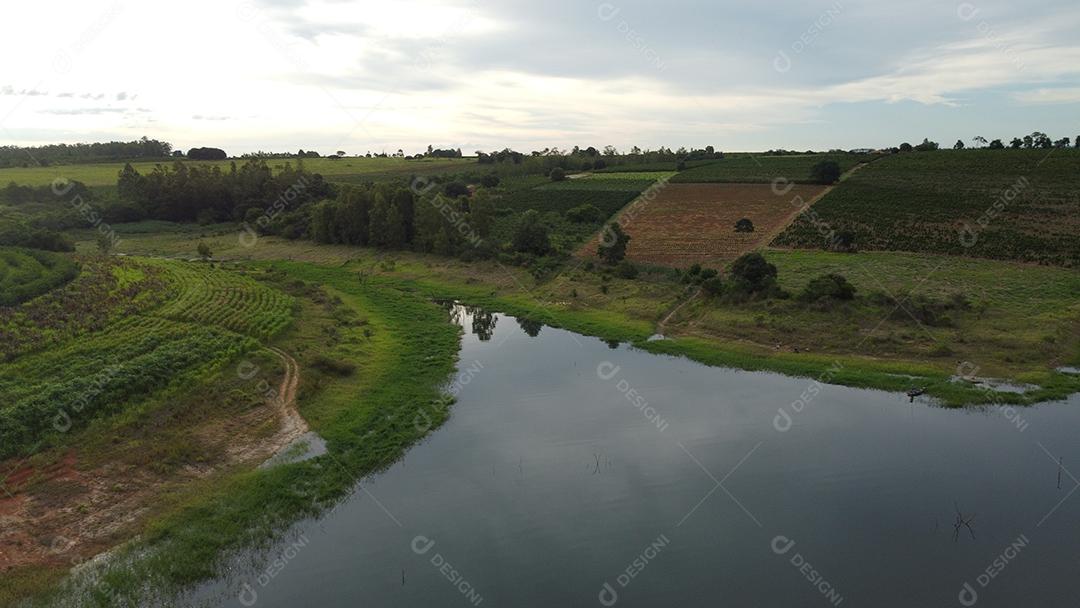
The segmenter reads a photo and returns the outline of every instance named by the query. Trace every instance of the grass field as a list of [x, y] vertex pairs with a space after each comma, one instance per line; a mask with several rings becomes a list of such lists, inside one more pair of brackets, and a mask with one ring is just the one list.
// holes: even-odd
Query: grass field
[[75, 278], [79, 272], [79, 266], [67, 256], [45, 251], [14, 248], [0, 248], [0, 307], [9, 307], [26, 301], [60, 286]]
[[[793, 196], [799, 196], [808, 202], [825, 190], [823, 186], [802, 185], [793, 187], [785, 196], [778, 196], [771, 186], [747, 184], [668, 184], [657, 190], [657, 196], [649, 200], [644, 199], [627, 208], [620, 223], [631, 238], [627, 250], [628, 259], [638, 262], [684, 268], [693, 264], [718, 265], [735, 258], [739, 255], [767, 244], [775, 232], [787, 224], [800, 209], [789, 204]], [[734, 223], [743, 218], [751, 219], [756, 229], [752, 232], [736, 232]], [[598, 240], [594, 239], [580, 251], [581, 255], [594, 256]]]
[[[301, 161], [308, 171], [322, 174], [329, 181], [352, 183], [397, 176], [406, 177], [412, 174], [429, 174], [455, 170], [465, 170], [476, 165], [475, 159], [443, 159], [430, 158], [420, 159], [347, 157], [342, 159], [318, 158], [306, 158]], [[125, 164], [118, 162], [0, 169], [0, 186], [13, 182], [22, 185], [38, 186], [51, 184], [57, 178], [79, 181], [89, 186], [116, 186], [118, 174]], [[190, 161], [179, 159], [186, 163], [223, 167], [226, 171], [231, 163], [243, 164], [243, 159], [217, 161]], [[136, 162], [131, 165], [142, 174], [150, 173], [156, 164], [172, 164], [164, 162]], [[283, 167], [286, 161], [296, 167], [299, 159], [267, 159], [267, 164], [272, 167]]]
[[818, 163], [825, 161], [836, 161], [842, 172], [846, 172], [862, 162], [866, 162], [875, 158], [870, 156], [849, 154], [829, 154], [774, 156], [748, 154], [728, 154], [724, 159], [682, 171], [672, 179], [672, 183], [770, 183], [779, 178], [792, 183], [812, 183], [811, 168]]
[[953, 150], [892, 155], [862, 169], [843, 182], [776, 239], [773, 245], [787, 247], [825, 247], [833, 231], [853, 231], [857, 248], [866, 249], [932, 252], [1073, 266], [1080, 265], [1080, 149], [1053, 149], [1049, 150]]

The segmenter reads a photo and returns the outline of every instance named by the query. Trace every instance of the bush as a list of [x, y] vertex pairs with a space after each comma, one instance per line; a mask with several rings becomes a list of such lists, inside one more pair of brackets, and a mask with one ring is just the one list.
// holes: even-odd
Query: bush
[[613, 265], [624, 259], [627, 245], [630, 238], [622, 229], [621, 225], [617, 222], [612, 222], [606, 226], [597, 250], [598, 255], [606, 264]]
[[761, 254], [754, 252], [742, 255], [733, 263], [731, 269], [732, 278], [737, 282], [742, 289], [749, 292], [755, 292], [762, 291], [774, 284], [777, 274], [777, 270], [775, 266], [767, 262]]
[[832, 160], [819, 162], [811, 168], [811, 177], [816, 183], [823, 184], [835, 184], [839, 179], [841, 174], [841, 170], [838, 163]]
[[747, 218], [742, 218], [735, 223], [735, 231], [741, 233], [752, 233], [755, 229], [752, 221]]
[[566, 215], [567, 220], [577, 223], [583, 223], [598, 222], [603, 219], [603, 213], [599, 208], [594, 205], [587, 203], [567, 210]]
[[718, 276], [714, 276], [703, 281], [702, 280], [701, 286], [702, 290], [709, 296], [715, 296], [721, 294], [723, 291], [724, 285], [721, 278]]
[[461, 196], [469, 196], [469, 191], [468, 186], [462, 182], [458, 181], [453, 181], [448, 183], [444, 187], [444, 193], [451, 198], [457, 198]]
[[353, 374], [356, 368], [355, 364], [347, 361], [341, 361], [319, 354], [312, 361], [311, 366], [327, 374], [338, 376], [349, 376]]
[[628, 260], [622, 260], [616, 268], [616, 275], [624, 279], [635, 279], [639, 273], [638, 267]]
[[522, 214], [512, 237], [512, 247], [515, 252], [543, 256], [551, 252], [552, 248], [547, 227], [542, 223], [538, 212], [534, 210], [529, 210]]
[[558, 167], [551, 169], [549, 177], [552, 182], [558, 182], [563, 181], [567, 178], [564, 170]]
[[490, 188], [497, 187], [501, 183], [501, 179], [495, 174], [489, 174], [481, 177], [480, 184], [484, 187]]
[[814, 302], [822, 299], [853, 300], [855, 293], [855, 287], [850, 284], [844, 276], [837, 274], [825, 274], [811, 280], [800, 294], [799, 299], [805, 302]]

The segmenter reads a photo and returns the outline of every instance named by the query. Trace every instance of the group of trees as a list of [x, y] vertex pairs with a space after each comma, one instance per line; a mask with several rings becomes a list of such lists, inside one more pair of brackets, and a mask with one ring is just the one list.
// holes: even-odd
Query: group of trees
[[138, 159], [160, 159], [172, 155], [172, 144], [143, 136], [141, 139], [127, 142], [120, 141], [92, 143], [60, 144], [27, 147], [11, 146], [0, 146], [0, 167], [24, 167], [62, 163], [73, 163]]
[[332, 191], [321, 175], [309, 173], [300, 168], [294, 169], [288, 162], [277, 175], [263, 160], [248, 160], [238, 167], [234, 161], [225, 172], [221, 167], [190, 165], [177, 161], [170, 166], [158, 165], [148, 175], [142, 175], [128, 163], [119, 174], [118, 193], [121, 199], [134, 205], [150, 218], [174, 221], [197, 221], [201, 223], [230, 220], [239, 221], [261, 214], [272, 208], [274, 217], [282, 217], [308, 203], [331, 195]]
[[191, 148], [187, 153], [188, 160], [224, 160], [228, 158], [227, 154], [222, 150], [218, 148], [206, 147], [201, 147], [197, 148]]
[[341, 187], [336, 198], [320, 202], [311, 208], [310, 237], [317, 242], [370, 246], [391, 249], [408, 249], [445, 255], [460, 255], [467, 251], [482, 254], [490, 253], [493, 249], [487, 241], [495, 218], [495, 208], [491, 199], [482, 192], [451, 197], [440, 191], [419, 194], [411, 188], [398, 184], [383, 183]]
[[[962, 139], [958, 139], [952, 148], [958, 150], [968, 148], [1003, 149], [1007, 148], [1014, 149], [1037, 149], [1066, 148], [1074, 146], [1080, 148], [1080, 134], [1073, 140], [1068, 137], [1063, 137], [1055, 140], [1043, 132], [1036, 131], [1022, 137], [1013, 137], [1007, 145], [1002, 139], [989, 140], [981, 135], [971, 138], [972, 145], [968, 146]], [[913, 146], [909, 143], [902, 143], [895, 151], [903, 152], [936, 150], [940, 149], [939, 143], [924, 139], [923, 143]]]

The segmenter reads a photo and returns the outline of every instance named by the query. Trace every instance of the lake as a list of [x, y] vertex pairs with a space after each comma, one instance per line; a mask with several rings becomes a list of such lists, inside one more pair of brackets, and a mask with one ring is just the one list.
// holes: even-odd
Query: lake
[[1011, 411], [995, 407], [951, 411], [893, 393], [832, 386], [809, 379], [713, 368], [503, 316], [455, 308], [457, 319], [465, 327], [458, 376], [449, 388], [458, 398], [449, 420], [388, 470], [365, 480], [351, 498], [318, 520], [300, 522], [257, 568], [205, 586], [194, 597], [211, 605], [279, 607], [582, 606], [1080, 606], [1080, 497], [1072, 472], [1080, 474], [1080, 397]]

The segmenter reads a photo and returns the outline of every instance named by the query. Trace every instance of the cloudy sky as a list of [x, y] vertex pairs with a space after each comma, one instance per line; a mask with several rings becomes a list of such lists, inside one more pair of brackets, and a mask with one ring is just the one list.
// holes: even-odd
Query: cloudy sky
[[121, 0], [33, 0], [4, 9], [8, 26], [0, 40], [0, 145], [157, 137], [181, 147], [216, 145], [233, 154], [257, 150], [418, 151], [429, 144], [465, 150], [586, 146], [713, 146], [725, 150], [879, 147], [927, 137], [948, 143], [977, 136], [1009, 138], [1039, 129], [1055, 137], [1080, 135], [1080, 6], [1075, 0], [1024, 1], [856, 0], [782, 0], [769, 2], [594, 0], [197, 0], [178, 3]]

